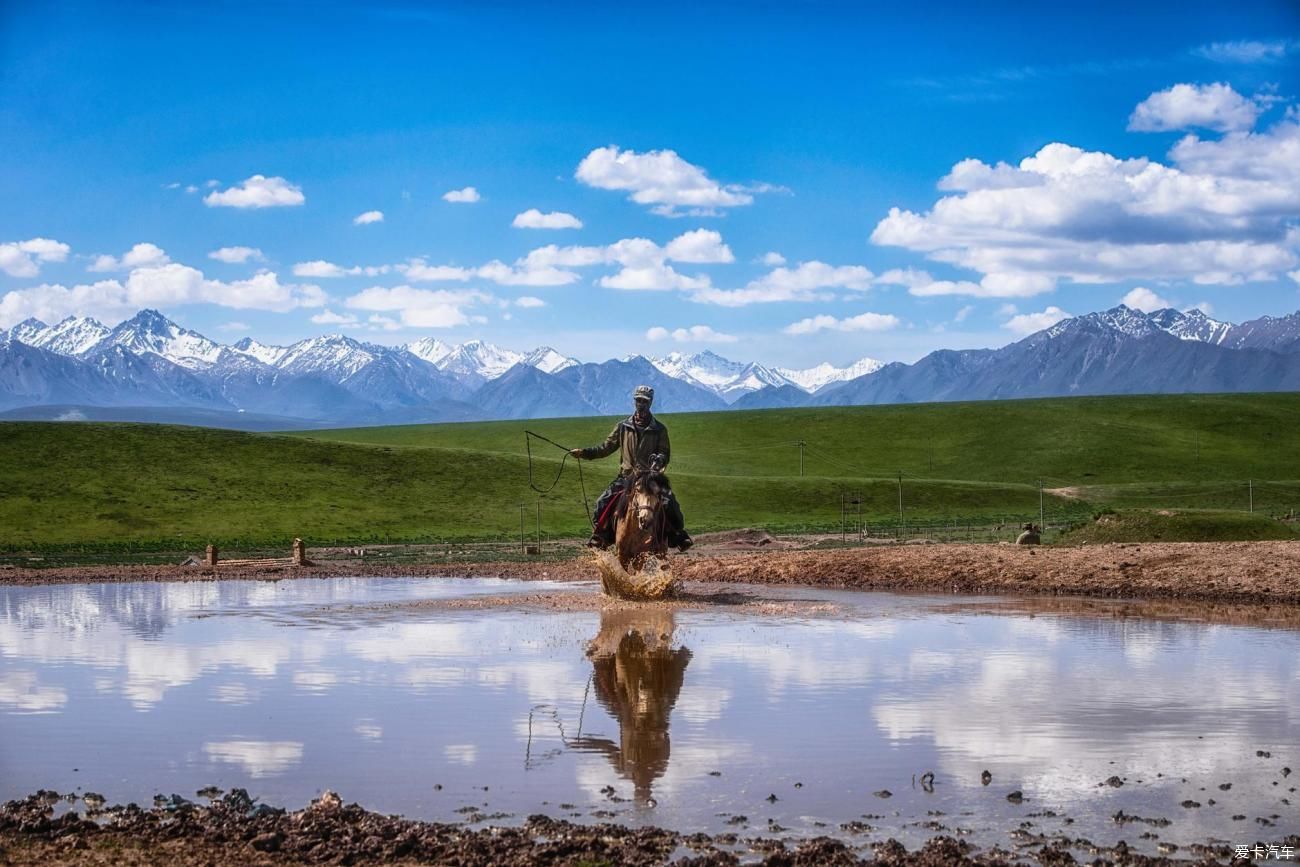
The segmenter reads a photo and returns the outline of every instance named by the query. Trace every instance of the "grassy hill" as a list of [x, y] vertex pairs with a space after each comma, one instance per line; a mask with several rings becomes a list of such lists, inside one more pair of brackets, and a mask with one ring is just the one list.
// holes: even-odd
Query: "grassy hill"
[[[672, 476], [694, 531], [754, 525], [786, 530], [839, 529], [842, 494], [861, 495], [865, 520], [887, 526], [898, 521], [898, 472], [902, 474], [907, 522], [1008, 520], [1037, 514], [1039, 478], [1049, 489], [1047, 511], [1080, 519], [1100, 507], [1246, 509], [1251, 477], [1258, 513], [1300, 508], [1300, 394], [1265, 395], [1126, 397], [663, 415], [673, 434]], [[520, 503], [531, 533], [538, 496], [529, 490], [523, 430], [532, 429], [569, 446], [600, 441], [615, 420], [591, 418], [333, 430], [271, 435], [193, 428], [107, 423], [0, 423], [0, 550], [129, 543], [144, 548], [197, 548], [209, 540], [229, 546], [281, 545], [297, 534], [315, 543], [507, 538], [518, 533]], [[585, 529], [578, 475], [571, 460], [555, 490], [541, 498], [543, 533], [576, 536]], [[584, 464], [588, 498], [592, 501], [618, 468], [614, 459]], [[555, 477], [560, 450], [534, 442], [536, 476], [544, 486]], [[798, 439], [805, 441], [805, 475], [800, 478]]]

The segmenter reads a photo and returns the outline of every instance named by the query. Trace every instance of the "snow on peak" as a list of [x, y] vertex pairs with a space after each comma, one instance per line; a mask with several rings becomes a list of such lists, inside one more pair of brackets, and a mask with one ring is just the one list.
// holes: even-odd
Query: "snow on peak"
[[194, 370], [207, 369], [217, 362], [223, 349], [220, 345], [195, 332], [181, 327], [155, 310], [146, 309], [115, 327], [101, 342], [121, 347], [138, 354], [155, 354], [183, 367]]
[[318, 373], [331, 374], [343, 380], [379, 358], [380, 349], [338, 334], [305, 339], [290, 346], [275, 365], [279, 368], [292, 373]]
[[231, 349], [244, 355], [251, 357], [264, 364], [275, 366], [285, 354], [289, 351], [287, 347], [263, 344], [251, 338], [245, 337], [233, 345]]
[[1150, 321], [1158, 328], [1182, 340], [1196, 341], [1214, 344], [1221, 344], [1233, 328], [1231, 324], [1212, 319], [1203, 312], [1195, 308], [1185, 311], [1166, 308], [1149, 314]]
[[426, 337], [400, 347], [406, 351], [425, 361], [435, 365], [454, 352], [458, 347], [454, 344], [450, 344], [433, 337]]
[[490, 380], [499, 377], [525, 357], [522, 353], [500, 347], [475, 339], [464, 343], [434, 364], [441, 370], [456, 375], [477, 375]]
[[35, 319], [29, 319], [14, 327], [8, 336], [13, 340], [60, 354], [72, 356], [81, 355], [100, 343], [111, 332], [108, 328], [92, 318], [86, 317], [69, 317], [55, 325], [47, 326]]
[[823, 363], [811, 368], [797, 369], [777, 368], [776, 372], [797, 386], [810, 393], [834, 382], [848, 381], [875, 372], [884, 366], [883, 362], [870, 357], [864, 357], [844, 368], [836, 367], [828, 363]]
[[577, 359], [565, 356], [548, 346], [541, 346], [529, 353], [522, 359], [522, 363], [547, 373], [554, 373], [579, 364]]
[[29, 345], [34, 345], [49, 328], [44, 322], [34, 318], [29, 318], [14, 326], [8, 333], [8, 339]]

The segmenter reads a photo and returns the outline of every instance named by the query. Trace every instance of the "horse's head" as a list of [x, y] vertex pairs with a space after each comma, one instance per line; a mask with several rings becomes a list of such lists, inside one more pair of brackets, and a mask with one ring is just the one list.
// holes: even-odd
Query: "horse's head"
[[661, 474], [650, 472], [639, 474], [634, 480], [629, 492], [629, 510], [635, 513], [637, 524], [643, 532], [649, 532], [653, 529], [655, 520], [662, 505], [663, 493], [666, 488], [666, 481]]

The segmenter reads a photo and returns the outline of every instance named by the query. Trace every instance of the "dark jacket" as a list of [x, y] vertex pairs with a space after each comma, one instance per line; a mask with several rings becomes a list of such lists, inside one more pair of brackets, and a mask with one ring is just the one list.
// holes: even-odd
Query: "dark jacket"
[[638, 426], [633, 422], [634, 415], [617, 423], [601, 445], [582, 449], [582, 458], [586, 460], [602, 458], [621, 450], [620, 459], [620, 475], [625, 476], [650, 469], [651, 455], [663, 454], [663, 468], [667, 466], [670, 456], [670, 442], [667, 428], [652, 415], [645, 426]]

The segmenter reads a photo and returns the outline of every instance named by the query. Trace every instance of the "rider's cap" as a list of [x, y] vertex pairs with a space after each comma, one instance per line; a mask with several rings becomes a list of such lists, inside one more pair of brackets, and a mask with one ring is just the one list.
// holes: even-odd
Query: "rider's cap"
[[636, 387], [633, 395], [634, 399], [644, 399], [653, 403], [654, 395], [654, 390], [652, 387], [645, 385], [640, 385]]

